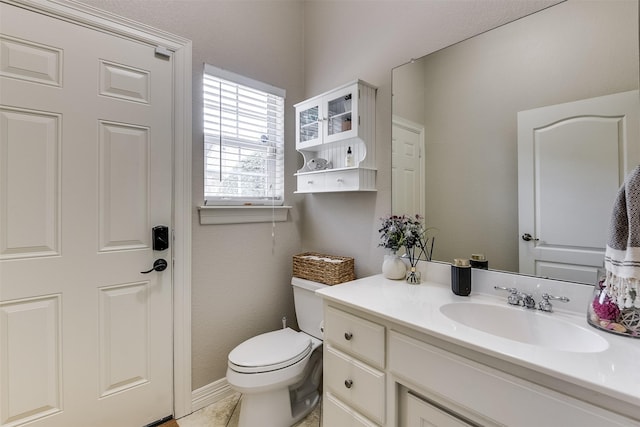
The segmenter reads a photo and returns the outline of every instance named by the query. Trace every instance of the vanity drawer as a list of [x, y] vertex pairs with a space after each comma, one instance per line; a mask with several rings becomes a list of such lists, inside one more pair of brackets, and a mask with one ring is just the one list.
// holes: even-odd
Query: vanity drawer
[[330, 345], [326, 345], [324, 353], [324, 387], [327, 392], [331, 393], [370, 419], [381, 424], [384, 422], [385, 410], [385, 373], [371, 367], [341, 352]]
[[312, 173], [314, 174], [297, 175], [297, 192], [319, 192], [324, 191], [325, 185], [325, 175], [318, 173]]
[[325, 393], [323, 404], [322, 413], [323, 427], [378, 427], [378, 425], [370, 421], [346, 405], [331, 393]]
[[324, 334], [325, 340], [329, 341], [333, 346], [342, 350], [372, 365], [377, 368], [384, 369], [385, 363], [385, 355], [384, 351], [385, 341], [385, 330], [384, 326], [347, 313], [329, 306], [328, 306], [325, 313], [325, 330]]

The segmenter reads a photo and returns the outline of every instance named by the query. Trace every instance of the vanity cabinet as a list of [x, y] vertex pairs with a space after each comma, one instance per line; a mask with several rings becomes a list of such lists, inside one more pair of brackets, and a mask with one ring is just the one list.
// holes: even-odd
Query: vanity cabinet
[[441, 407], [445, 408], [447, 413], [462, 423], [453, 425], [466, 425], [464, 419], [474, 423], [468, 425], [496, 426], [503, 425], [527, 427], [536, 427], [541, 425], [568, 426], [627, 426], [639, 424], [606, 410], [562, 394], [461, 356], [449, 352], [428, 343], [391, 330], [388, 343], [389, 373], [408, 388], [427, 395], [437, 396]]
[[582, 400], [592, 397], [593, 393], [555, 378], [545, 378], [545, 374], [512, 365], [411, 328], [407, 325], [341, 304], [335, 301], [325, 300], [323, 426], [383, 426], [416, 427], [425, 425], [442, 426], [508, 426], [531, 427], [545, 426], [618, 427], [640, 426], [640, 422], [599, 406], [597, 398], [594, 402]]
[[[361, 80], [357, 80], [331, 91], [296, 104], [296, 150], [302, 154], [304, 161], [303, 167], [296, 173], [298, 186], [297, 193], [349, 191], [376, 191], [375, 144], [375, 104], [376, 88]], [[324, 159], [332, 165], [325, 169], [312, 169], [308, 164], [311, 159]], [[353, 160], [353, 165], [346, 164], [346, 155], [350, 147]]]
[[373, 426], [384, 425], [386, 400], [385, 396], [386, 378], [385, 371], [385, 327], [360, 317], [329, 306], [325, 312], [324, 324], [323, 375], [324, 401], [323, 426]]

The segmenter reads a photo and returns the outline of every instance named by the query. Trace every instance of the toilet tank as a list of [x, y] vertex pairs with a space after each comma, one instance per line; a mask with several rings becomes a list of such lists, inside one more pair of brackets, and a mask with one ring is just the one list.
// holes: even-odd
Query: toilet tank
[[321, 297], [316, 295], [314, 291], [329, 286], [320, 283], [298, 278], [293, 276], [292, 281], [294, 296], [295, 311], [300, 330], [321, 340], [322, 340], [321, 326], [323, 319], [323, 302]]

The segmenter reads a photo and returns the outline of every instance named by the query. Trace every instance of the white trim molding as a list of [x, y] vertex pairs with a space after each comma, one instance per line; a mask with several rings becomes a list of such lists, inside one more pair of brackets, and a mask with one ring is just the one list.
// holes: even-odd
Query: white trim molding
[[192, 214], [191, 207], [192, 157], [192, 41], [73, 0], [2, 0], [3, 2], [108, 33], [135, 40], [161, 48], [162, 52], [171, 53], [173, 66], [173, 108], [174, 120], [173, 151], [173, 228], [174, 244], [173, 295], [174, 417], [179, 418], [192, 412], [191, 385], [191, 232]]
[[282, 222], [287, 221], [289, 209], [293, 206], [199, 206], [200, 225], [228, 224], [239, 223], [262, 222]]
[[188, 41], [182, 48], [174, 52], [174, 154], [173, 208], [174, 240], [174, 298], [173, 302], [174, 330], [174, 417], [178, 418], [191, 413], [192, 371], [191, 334], [192, 328], [191, 315], [192, 229], [192, 42]]
[[191, 404], [193, 412], [215, 403], [234, 394], [235, 392], [228, 383], [226, 377], [197, 389], [192, 392], [192, 402]]

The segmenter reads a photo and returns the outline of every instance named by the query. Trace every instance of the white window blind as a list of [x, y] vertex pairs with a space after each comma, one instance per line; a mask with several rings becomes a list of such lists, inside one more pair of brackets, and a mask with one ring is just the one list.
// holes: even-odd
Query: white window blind
[[206, 205], [282, 205], [284, 200], [284, 109], [285, 91], [281, 89], [205, 64], [203, 80], [204, 115], [204, 196]]

